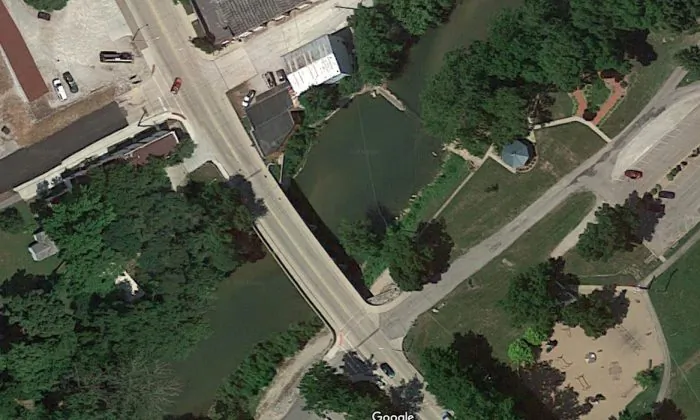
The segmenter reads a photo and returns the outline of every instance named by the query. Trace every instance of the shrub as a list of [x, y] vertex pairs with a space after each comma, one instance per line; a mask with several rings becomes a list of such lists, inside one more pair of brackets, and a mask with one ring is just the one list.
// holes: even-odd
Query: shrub
[[50, 11], [60, 10], [64, 8], [67, 4], [68, 0], [24, 0], [26, 4], [30, 5], [32, 7], [37, 10]]
[[11, 233], [18, 233], [23, 231], [26, 226], [22, 217], [20, 213], [16, 207], [10, 207], [0, 212], [0, 230]]

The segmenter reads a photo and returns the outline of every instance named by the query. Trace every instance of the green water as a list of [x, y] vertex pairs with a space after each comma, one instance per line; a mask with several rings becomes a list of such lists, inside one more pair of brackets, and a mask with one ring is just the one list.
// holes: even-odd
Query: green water
[[457, 47], [485, 37], [489, 21], [503, 8], [520, 4], [523, 0], [464, 0], [454, 11], [449, 22], [425, 35], [412, 49], [408, 63], [401, 76], [390, 84], [390, 89], [409, 107], [407, 112], [398, 111], [382, 98], [365, 95], [355, 99], [348, 108], [340, 111], [330, 120], [319, 136], [319, 142], [312, 150], [303, 171], [297, 178], [300, 187], [316, 211], [332, 231], [336, 231], [341, 219], [356, 220], [363, 217], [367, 210], [382, 205], [396, 214], [405, 208], [410, 197], [433, 179], [440, 163], [431, 153], [440, 151], [441, 144], [421, 131], [419, 116], [419, 94], [429, 78], [439, 70], [444, 54]]
[[211, 403], [222, 380], [234, 370], [255, 344], [285, 330], [289, 324], [314, 318], [313, 312], [271, 256], [262, 260], [243, 266], [222, 284], [217, 294], [218, 299], [210, 315], [210, 323], [214, 332], [210, 337], [199, 344], [187, 360], [174, 366], [176, 376], [183, 385], [183, 391], [170, 411], [177, 414], [205, 412]]

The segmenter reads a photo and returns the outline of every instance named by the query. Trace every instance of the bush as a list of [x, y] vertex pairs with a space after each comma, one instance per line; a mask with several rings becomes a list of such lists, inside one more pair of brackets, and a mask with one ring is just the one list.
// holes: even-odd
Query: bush
[[180, 139], [178, 144], [168, 157], [171, 161], [178, 164], [191, 157], [195, 151], [196, 145], [191, 138], [188, 136]]
[[515, 365], [522, 366], [526, 366], [535, 363], [535, 355], [532, 346], [525, 341], [524, 339], [520, 338], [511, 343], [508, 348], [507, 353], [509, 358]]
[[643, 370], [638, 372], [635, 377], [636, 383], [644, 389], [647, 389], [655, 386], [659, 384], [661, 380], [663, 373], [663, 365], [659, 365], [652, 368]]
[[360, 91], [364, 87], [364, 82], [358, 72], [354, 74], [346, 77], [345, 77], [338, 82], [339, 93], [343, 97], [348, 97]]
[[64, 8], [67, 4], [68, 0], [24, 0], [26, 4], [30, 5], [32, 7], [37, 10], [50, 11], [60, 10]]
[[304, 108], [304, 114], [305, 124], [310, 125], [326, 118], [330, 113], [338, 107], [338, 101], [340, 97], [340, 93], [339, 86], [335, 84], [323, 84], [321, 85], [313, 86], [304, 92], [299, 97], [299, 101]]
[[0, 212], [0, 230], [11, 233], [19, 233], [23, 231], [26, 226], [22, 217], [20, 213], [16, 207], [10, 207]]
[[528, 327], [523, 335], [523, 339], [528, 343], [534, 346], [539, 346], [543, 342], [547, 340], [549, 336], [548, 333], [541, 328], [533, 327]]

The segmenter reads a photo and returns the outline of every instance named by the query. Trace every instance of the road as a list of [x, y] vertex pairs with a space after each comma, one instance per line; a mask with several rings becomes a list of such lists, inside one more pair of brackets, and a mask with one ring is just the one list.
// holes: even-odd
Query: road
[[[227, 98], [225, 82], [213, 62], [204, 59], [189, 43], [190, 29], [177, 12], [171, 0], [156, 0], [148, 1], [126, 0], [125, 4], [133, 16], [133, 32], [142, 27], [140, 33], [149, 47], [142, 52], [149, 64], [155, 65], [155, 71], [144, 90], [149, 103], [158, 103], [172, 111], [185, 115], [193, 132], [192, 136], [198, 146], [196, 155], [184, 164], [189, 171], [207, 160], [216, 160], [229, 175], [240, 174], [248, 178], [256, 195], [264, 201], [269, 212], [256, 222], [257, 229], [282, 266], [291, 275], [302, 294], [334, 330], [337, 338], [336, 345], [329, 358], [343, 350], [355, 350], [367, 358], [381, 353], [381, 349], [392, 349], [390, 341], [379, 328], [377, 316], [366, 311], [367, 306], [307, 227], [274, 179], [270, 176]], [[419, 375], [401, 352], [392, 351], [381, 354], [381, 360], [393, 365], [399, 379], [409, 380]], [[426, 419], [439, 418], [441, 411], [427, 394], [421, 416]], [[177, 98], [169, 93], [170, 84], [177, 75], [184, 81]]]

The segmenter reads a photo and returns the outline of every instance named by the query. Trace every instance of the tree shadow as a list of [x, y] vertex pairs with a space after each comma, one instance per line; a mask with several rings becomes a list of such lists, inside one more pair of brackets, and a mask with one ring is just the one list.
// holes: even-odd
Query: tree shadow
[[551, 366], [550, 362], [539, 362], [520, 371], [520, 377], [524, 384], [536, 394], [554, 418], [565, 420], [572, 420], [577, 419], [590, 412], [593, 407], [591, 403], [581, 403], [579, 400], [579, 394], [570, 386], [563, 386], [565, 379], [565, 374], [559, 370]]
[[638, 191], [633, 191], [628, 197], [624, 204], [631, 208], [639, 216], [639, 227], [635, 234], [638, 245], [644, 241], [650, 241], [661, 218], [665, 217], [665, 206], [661, 200], [652, 196], [650, 193], [645, 193], [640, 197]]
[[629, 299], [626, 295], [628, 290], [623, 290], [616, 294], [616, 285], [606, 285], [601, 289], [599, 289], [592, 292], [591, 295], [598, 295], [611, 309], [615, 321], [615, 325], [620, 325], [624, 320], [627, 315], [630, 303]]
[[670, 399], [664, 399], [664, 400], [653, 405], [654, 420], [685, 420], [687, 417], [676, 404], [675, 402]]
[[565, 302], [575, 298], [578, 294], [578, 289], [576, 288], [580, 285], [580, 281], [577, 275], [565, 272], [565, 260], [560, 257], [548, 259], [547, 263], [549, 264], [549, 277], [552, 281], [548, 284], [550, 288], [549, 292], [558, 301]]
[[369, 359], [365, 359], [355, 351], [343, 353], [341, 369], [344, 374], [354, 380], [358, 380], [369, 381], [375, 383], [379, 383], [380, 379], [376, 372], [378, 365], [373, 359], [373, 355]]
[[554, 120], [551, 108], [555, 104], [556, 100], [552, 93], [547, 92], [537, 94], [537, 99], [530, 110], [530, 116], [534, 124], [545, 124]]
[[257, 198], [253, 190], [251, 182], [243, 176], [239, 174], [236, 174], [229, 179], [226, 184], [240, 193], [240, 199], [243, 204], [255, 218], [263, 216], [267, 213], [267, 209], [262, 199]]
[[400, 413], [407, 412], [410, 414], [415, 414], [419, 412], [424, 399], [424, 385], [418, 378], [414, 378], [407, 382], [402, 380], [400, 385], [395, 387], [390, 388], [389, 393], [392, 404]]
[[643, 66], [647, 66], [657, 60], [658, 56], [653, 47], [647, 40], [649, 33], [648, 29], [635, 31], [623, 32], [621, 38], [625, 51], [629, 58], [631, 58], [637, 61]]
[[363, 281], [363, 275], [359, 264], [345, 251], [337, 237], [325, 223], [315, 210], [299, 186], [295, 179], [291, 179], [285, 192], [291, 203], [309, 228], [325, 250], [334, 261], [353, 286], [364, 299], [369, 299], [372, 295], [368, 288]]
[[163, 416], [163, 420], [210, 420], [210, 417], [203, 415], [199, 415], [191, 413], [185, 413], [187, 414], [175, 415], [167, 415]]
[[366, 216], [370, 225], [370, 231], [377, 236], [380, 241], [383, 241], [386, 236], [388, 228], [394, 225], [397, 217], [389, 208], [380, 203], [375, 206], [373, 206], [366, 211]]
[[36, 290], [41, 290], [48, 293], [53, 289], [57, 280], [55, 276], [46, 276], [29, 273], [23, 269], [22, 270], [18, 270], [0, 286], [0, 296], [24, 296], [30, 292]]
[[420, 248], [424, 246], [432, 250], [433, 254], [432, 259], [426, 268], [427, 282], [432, 283], [437, 283], [440, 279], [442, 274], [449, 269], [451, 253], [455, 243], [447, 231], [445, 219], [440, 219], [427, 222], [421, 222], [418, 227], [419, 234], [417, 240]]

